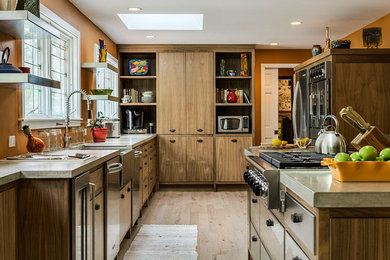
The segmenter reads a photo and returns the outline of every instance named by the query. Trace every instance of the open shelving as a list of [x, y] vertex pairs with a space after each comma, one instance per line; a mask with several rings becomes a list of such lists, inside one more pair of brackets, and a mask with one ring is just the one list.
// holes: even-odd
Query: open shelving
[[216, 76], [216, 79], [250, 79], [253, 77], [251, 76]]
[[101, 63], [97, 62], [95, 63], [81, 63], [81, 68], [86, 69], [87, 69], [91, 70], [95, 72], [97, 68], [98, 69], [107, 69], [117, 73], [119, 72], [119, 69], [108, 63]]
[[252, 106], [252, 103], [216, 103], [216, 106]]
[[58, 81], [42, 77], [27, 73], [0, 73], [0, 84], [17, 84], [28, 83], [51, 88], [60, 89], [62, 84]]
[[[114, 96], [108, 95], [89, 95], [89, 99], [93, 101], [99, 100], [103, 100], [110, 101], [119, 102], [119, 98]], [[83, 100], [86, 100], [86, 98], [83, 98]]]
[[155, 106], [158, 104], [156, 103], [120, 103], [120, 106], [129, 106], [127, 107], [134, 106]]

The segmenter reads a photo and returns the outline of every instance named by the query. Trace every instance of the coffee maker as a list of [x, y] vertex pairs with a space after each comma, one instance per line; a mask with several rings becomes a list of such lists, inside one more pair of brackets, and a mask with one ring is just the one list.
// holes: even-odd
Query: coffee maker
[[144, 114], [142, 109], [126, 109], [125, 112], [125, 118], [126, 120], [124, 126], [123, 132], [126, 133], [131, 134], [146, 133], [146, 129], [143, 129], [143, 116]]

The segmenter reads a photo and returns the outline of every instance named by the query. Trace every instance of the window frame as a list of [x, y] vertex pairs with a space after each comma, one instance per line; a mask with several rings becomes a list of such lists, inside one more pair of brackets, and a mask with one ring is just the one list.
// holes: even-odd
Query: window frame
[[[70, 37], [71, 45], [70, 56], [72, 57], [71, 62], [68, 66], [73, 69], [71, 74], [74, 87], [74, 89], [81, 89], [81, 40], [81, 35], [79, 31], [46, 7], [40, 3], [40, 12], [43, 16], [48, 18], [54, 26], [61, 27]], [[19, 111], [20, 116], [19, 121], [20, 128], [25, 124], [29, 124], [31, 129], [54, 128], [62, 127], [64, 124], [64, 118], [25, 118], [24, 89], [21, 89], [19, 96], [19, 102], [20, 106]], [[79, 94], [72, 97], [76, 103], [75, 117], [71, 118], [70, 122], [70, 126], [80, 126], [82, 121], [81, 114], [81, 98]], [[24, 41], [19, 41], [19, 48], [21, 52], [19, 64], [24, 64]], [[51, 105], [51, 97], [49, 97], [49, 105]], [[51, 57], [43, 57], [45, 60]]]

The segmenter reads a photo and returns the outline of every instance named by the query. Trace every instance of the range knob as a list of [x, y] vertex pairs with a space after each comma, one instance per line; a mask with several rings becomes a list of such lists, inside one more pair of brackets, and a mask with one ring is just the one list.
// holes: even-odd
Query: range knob
[[244, 171], [243, 177], [245, 181], [245, 182], [249, 183], [248, 182], [249, 175], [250, 175], [248, 171], [246, 171], [245, 173]]
[[248, 183], [251, 189], [252, 188], [253, 188], [254, 185], [256, 181], [255, 177], [252, 177]]
[[254, 192], [256, 196], [261, 196], [262, 190], [262, 188], [261, 184], [259, 184], [255, 185], [255, 187], [253, 188], [253, 192]]

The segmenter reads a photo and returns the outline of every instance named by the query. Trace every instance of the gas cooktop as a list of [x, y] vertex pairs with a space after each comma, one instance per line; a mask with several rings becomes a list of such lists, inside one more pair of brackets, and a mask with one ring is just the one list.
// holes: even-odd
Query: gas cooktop
[[260, 152], [259, 155], [260, 159], [266, 162], [272, 166], [278, 169], [299, 168], [321, 168], [321, 161], [325, 158], [334, 157], [331, 155], [326, 155], [320, 154], [313, 152]]

